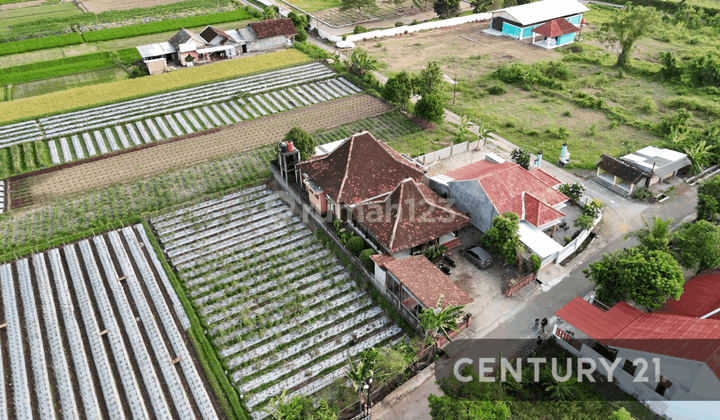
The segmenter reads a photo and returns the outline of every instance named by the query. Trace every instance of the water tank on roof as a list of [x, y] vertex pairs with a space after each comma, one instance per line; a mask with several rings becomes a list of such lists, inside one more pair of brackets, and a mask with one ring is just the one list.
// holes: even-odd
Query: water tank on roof
[[294, 150], [294, 143], [292, 142], [287, 142], [287, 151], [289, 152], [293, 152]]
[[286, 153], [288, 151], [288, 147], [286, 142], [280, 142], [279, 145], [279, 149], [282, 153]]

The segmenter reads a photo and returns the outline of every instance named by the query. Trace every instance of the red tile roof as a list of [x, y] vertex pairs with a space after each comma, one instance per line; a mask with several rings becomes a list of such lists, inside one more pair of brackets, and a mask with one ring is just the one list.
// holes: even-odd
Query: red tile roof
[[386, 254], [375, 254], [370, 256], [370, 257], [379, 267], [384, 269], [388, 263], [389, 263], [396, 260], [395, 259], [392, 255]]
[[[613, 347], [645, 352], [690, 360], [705, 362], [720, 380], [720, 320], [706, 319], [663, 313], [643, 313], [622, 302], [606, 313], [578, 297], [557, 311], [556, 315], [596, 340]], [[620, 309], [615, 309], [622, 305]]]
[[619, 333], [624, 328], [642, 314], [642, 312], [622, 302], [614, 306], [607, 313], [579, 297], [577, 297], [554, 313], [559, 317], [582, 331], [589, 336], [596, 340], [605, 344]]
[[274, 19], [250, 23], [247, 25], [251, 28], [257, 39], [261, 39], [284, 35], [287, 36], [293, 36], [298, 34], [298, 33], [291, 19], [283, 18]]
[[335, 203], [356, 204], [375, 197], [392, 192], [403, 179], [410, 178], [421, 181], [424, 174], [421, 170], [393, 149], [376, 139], [368, 132], [362, 132], [354, 135], [330, 153], [322, 157], [304, 162], [299, 165], [303, 174], [307, 174]]
[[552, 187], [555, 187], [561, 184], [563, 182], [539, 168], [537, 168], [530, 170], [531, 174], [545, 183]]
[[552, 38], [571, 33], [577, 32], [580, 30], [564, 18], [559, 18], [548, 22], [536, 28], [532, 29], [532, 32], [548, 37]]
[[[720, 308], [720, 270], [707, 270], [693, 278], [684, 285], [684, 292], [679, 300], [670, 299], [661, 309], [656, 312], [660, 313], [672, 314], [698, 318], [708, 314]], [[720, 320], [720, 311], [709, 318]]]
[[[478, 180], [499, 213], [511, 211], [521, 216], [523, 212], [523, 204], [526, 204], [526, 221], [538, 227], [563, 216], [565, 214], [551, 207], [569, 200], [566, 196], [551, 187], [554, 186], [546, 182], [550, 176], [545, 173], [540, 174], [539, 169], [528, 171], [516, 164], [509, 162], [498, 164], [483, 160], [447, 173], [445, 175], [456, 180]], [[527, 197], [528, 193], [540, 204]]]
[[411, 178], [402, 181], [389, 196], [382, 201], [375, 201], [359, 205], [354, 211], [355, 219], [366, 228], [390, 253], [395, 254], [430, 241], [469, 225], [469, 218], [452, 208], [438, 195], [424, 184], [419, 184]]
[[441, 306], [445, 307], [450, 304], [455, 305], [465, 305], [473, 301], [465, 292], [436, 267], [425, 256], [419, 255], [412, 257], [396, 260], [386, 264], [387, 269], [427, 308], [434, 308], [441, 295], [445, 296]]

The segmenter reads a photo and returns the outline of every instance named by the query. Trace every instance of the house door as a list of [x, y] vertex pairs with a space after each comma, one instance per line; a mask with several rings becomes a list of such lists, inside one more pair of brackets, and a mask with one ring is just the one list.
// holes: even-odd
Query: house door
[[504, 19], [495, 17], [497, 18], [495, 18], [492, 19], [492, 29], [499, 30], [497, 31], [502, 31], [503, 27]]
[[244, 44], [242, 46], [242, 53], [246, 53], [248, 52], [247, 50], [247, 46], [248, 45]]

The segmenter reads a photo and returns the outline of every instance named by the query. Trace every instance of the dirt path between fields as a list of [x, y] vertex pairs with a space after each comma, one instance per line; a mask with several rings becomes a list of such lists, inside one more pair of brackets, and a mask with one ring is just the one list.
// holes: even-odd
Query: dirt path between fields
[[392, 107], [377, 98], [367, 95], [356, 95], [251, 120], [228, 126], [215, 132], [174, 141], [157, 142], [155, 146], [88, 162], [56, 171], [42, 174], [17, 181], [11, 190], [11, 207], [14, 194], [22, 191], [23, 201], [28, 200], [33, 205], [120, 183], [156, 175], [164, 172], [194, 165], [221, 157], [235, 154], [280, 141], [290, 129], [297, 126], [309, 132], [332, 127], [383, 113]]

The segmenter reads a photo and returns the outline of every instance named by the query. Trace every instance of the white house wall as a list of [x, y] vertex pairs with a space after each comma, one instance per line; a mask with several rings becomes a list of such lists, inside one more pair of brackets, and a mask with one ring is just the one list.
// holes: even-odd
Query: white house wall
[[288, 39], [283, 35], [280, 36], [272, 37], [259, 40], [255, 42], [247, 44], [247, 50], [248, 52], [268, 50], [270, 49], [283, 48], [288, 46]]

